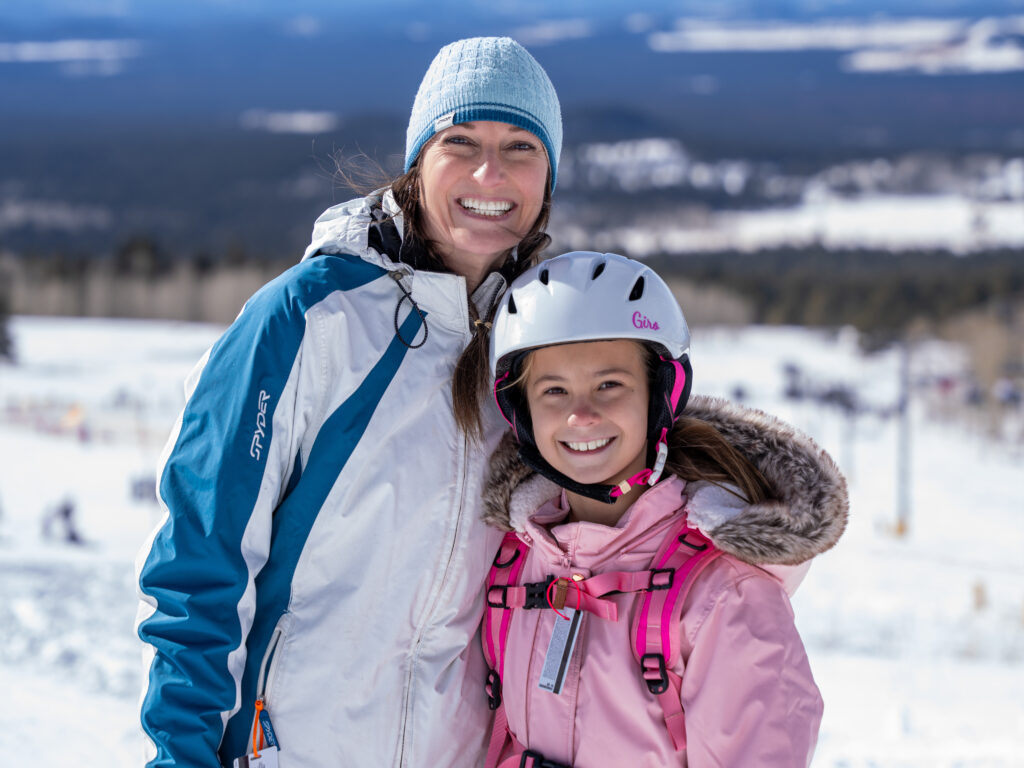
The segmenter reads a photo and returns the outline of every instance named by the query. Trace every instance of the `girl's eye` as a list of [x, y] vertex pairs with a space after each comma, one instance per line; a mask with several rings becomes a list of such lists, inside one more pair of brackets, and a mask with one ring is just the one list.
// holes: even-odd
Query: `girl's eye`
[[541, 393], [544, 395], [558, 395], [565, 394], [566, 390], [561, 387], [548, 387]]
[[605, 381], [600, 384], [598, 388], [601, 389], [609, 389], [621, 386], [621, 383], [617, 381]]

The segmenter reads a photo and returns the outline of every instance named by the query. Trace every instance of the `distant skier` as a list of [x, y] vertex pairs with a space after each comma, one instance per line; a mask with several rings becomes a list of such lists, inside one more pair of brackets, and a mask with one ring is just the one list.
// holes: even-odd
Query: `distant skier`
[[77, 528], [75, 522], [75, 514], [76, 506], [72, 497], [66, 496], [52, 509], [44, 515], [42, 523], [42, 536], [46, 539], [54, 539], [53, 527], [56, 522], [62, 529], [62, 541], [69, 544], [80, 545], [85, 543]]

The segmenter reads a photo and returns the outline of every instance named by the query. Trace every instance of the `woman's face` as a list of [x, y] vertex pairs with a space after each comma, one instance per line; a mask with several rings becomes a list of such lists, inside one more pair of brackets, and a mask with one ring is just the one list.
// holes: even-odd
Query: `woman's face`
[[426, 236], [436, 244], [450, 269], [467, 278], [471, 291], [491, 271], [499, 266], [505, 252], [517, 245], [535, 223], [541, 211], [547, 186], [548, 160], [543, 143], [530, 132], [506, 123], [479, 121], [455, 125], [437, 134], [424, 148], [419, 161], [421, 190], [420, 203], [424, 217]]

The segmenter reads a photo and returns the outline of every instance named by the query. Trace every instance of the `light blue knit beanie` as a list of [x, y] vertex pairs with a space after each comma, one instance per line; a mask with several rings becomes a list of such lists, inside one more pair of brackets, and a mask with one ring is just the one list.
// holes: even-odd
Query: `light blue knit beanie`
[[476, 121], [504, 122], [528, 130], [540, 139], [546, 148], [551, 171], [551, 186], [554, 190], [562, 139], [562, 127], [560, 105], [553, 85], [544, 70], [528, 51], [509, 37], [476, 37], [457, 41], [442, 48], [429, 66], [416, 95], [407, 131], [405, 171], [410, 169], [424, 144], [436, 133], [455, 124]]

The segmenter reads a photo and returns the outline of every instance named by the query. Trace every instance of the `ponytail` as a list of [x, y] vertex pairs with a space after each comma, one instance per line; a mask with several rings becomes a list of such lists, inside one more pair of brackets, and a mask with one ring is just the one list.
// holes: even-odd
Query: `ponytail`
[[[457, 360], [452, 376], [451, 393], [455, 421], [461, 432], [469, 438], [480, 439], [483, 434], [482, 409], [490, 395], [491, 379], [489, 365], [490, 328], [499, 302], [485, 309], [485, 314], [481, 317], [472, 301], [467, 296], [470, 319], [473, 324], [472, 338]], [[420, 200], [419, 166], [414, 165], [409, 171], [392, 182], [391, 187], [395, 199], [403, 214], [404, 225], [403, 250], [417, 255], [412, 267], [431, 271], [451, 273], [438, 254], [436, 247], [422, 236], [424, 230]], [[500, 271], [508, 283], [540, 261], [541, 253], [552, 241], [545, 231], [550, 217], [551, 199], [549, 170], [548, 183], [540, 213], [530, 230], [508, 256]]]

